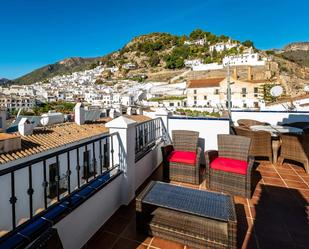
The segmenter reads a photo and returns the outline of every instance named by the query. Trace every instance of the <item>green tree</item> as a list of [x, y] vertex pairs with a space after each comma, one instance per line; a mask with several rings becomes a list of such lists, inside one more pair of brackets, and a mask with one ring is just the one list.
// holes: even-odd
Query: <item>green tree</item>
[[155, 53], [150, 57], [149, 62], [149, 63], [151, 67], [155, 67], [160, 63], [160, 59], [157, 53]]
[[189, 36], [191, 38], [189, 39], [195, 40], [199, 39], [204, 38], [205, 33], [200, 29], [196, 29], [192, 31]]
[[245, 40], [247, 41], [242, 42], [242, 45], [246, 47], [251, 47], [255, 48], [254, 45], [255, 44], [251, 41], [249, 40]]

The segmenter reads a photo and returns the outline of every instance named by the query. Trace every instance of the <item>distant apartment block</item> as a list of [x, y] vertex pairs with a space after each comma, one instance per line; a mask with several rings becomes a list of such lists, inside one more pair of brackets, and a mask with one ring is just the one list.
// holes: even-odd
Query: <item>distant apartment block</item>
[[[216, 107], [220, 106], [225, 107], [227, 106], [227, 78], [207, 78], [205, 79], [192, 80], [188, 83], [187, 92], [187, 105], [193, 107], [193, 106], [200, 107]], [[267, 83], [267, 80], [238, 80], [232, 78], [231, 90], [232, 106], [234, 108], [259, 108], [263, 96], [261, 90], [263, 84]]]

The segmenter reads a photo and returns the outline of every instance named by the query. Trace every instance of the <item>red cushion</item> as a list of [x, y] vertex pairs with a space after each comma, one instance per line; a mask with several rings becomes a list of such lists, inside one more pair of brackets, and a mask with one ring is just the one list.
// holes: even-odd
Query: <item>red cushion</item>
[[245, 161], [234, 159], [219, 157], [212, 161], [210, 165], [211, 168], [216, 170], [220, 170], [225, 172], [229, 172], [233, 173], [246, 175], [248, 166], [248, 163]]
[[168, 161], [171, 162], [182, 163], [186, 164], [195, 165], [196, 161], [196, 154], [195, 152], [183, 151], [172, 151], [168, 158]]

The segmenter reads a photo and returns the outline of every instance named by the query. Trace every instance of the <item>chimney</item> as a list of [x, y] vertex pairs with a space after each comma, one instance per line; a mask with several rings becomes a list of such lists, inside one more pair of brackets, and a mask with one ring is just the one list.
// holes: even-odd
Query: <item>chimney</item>
[[248, 66], [248, 79], [249, 81], [253, 79], [252, 71], [252, 67], [250, 66]]
[[235, 67], [233, 73], [233, 77], [236, 81], [238, 78], [237, 71], [237, 67]]
[[81, 125], [85, 123], [85, 112], [84, 105], [81, 103], [77, 103], [74, 108], [75, 115], [74, 119], [75, 117], [75, 123], [79, 125]]
[[33, 133], [34, 125], [26, 118], [22, 118], [18, 124], [18, 129], [19, 133], [23, 136], [31, 135]]
[[1, 130], [5, 131], [6, 129], [6, 110], [1, 110], [0, 108], [0, 130]]
[[143, 108], [141, 107], [140, 106], [137, 110], [137, 114], [139, 115], [143, 115]]
[[132, 107], [127, 107], [127, 115], [132, 115], [133, 114], [132, 111]]
[[19, 149], [21, 149], [21, 137], [17, 135], [13, 134], [4, 133], [0, 133], [0, 154], [15, 151]]

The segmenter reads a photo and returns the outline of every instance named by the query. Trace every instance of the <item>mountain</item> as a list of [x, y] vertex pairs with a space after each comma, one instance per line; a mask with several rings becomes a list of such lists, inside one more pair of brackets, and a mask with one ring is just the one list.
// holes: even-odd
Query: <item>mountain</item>
[[59, 75], [67, 74], [71, 74], [73, 72], [84, 70], [91, 69], [95, 67], [99, 64], [100, 58], [91, 58], [71, 57], [73, 58], [68, 58], [58, 62], [43, 67], [35, 70], [21, 77], [14, 80], [14, 83], [23, 84], [29, 84], [40, 81], [44, 81], [48, 79], [49, 78]]
[[309, 42], [296, 42], [294, 43], [288, 44], [288, 45], [284, 47], [283, 52], [281, 55], [283, 58], [296, 63], [300, 65], [301, 66], [305, 66], [309, 67]]
[[0, 78], [0, 85], [2, 85], [6, 84], [10, 82], [10, 80], [5, 78]]

